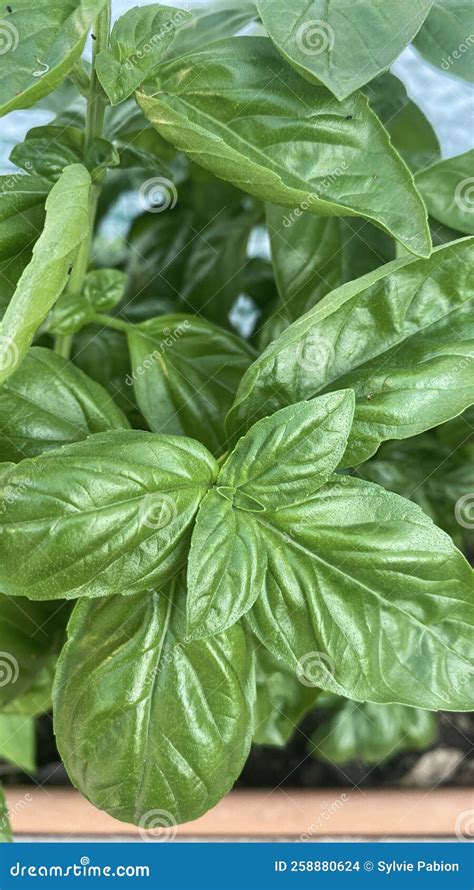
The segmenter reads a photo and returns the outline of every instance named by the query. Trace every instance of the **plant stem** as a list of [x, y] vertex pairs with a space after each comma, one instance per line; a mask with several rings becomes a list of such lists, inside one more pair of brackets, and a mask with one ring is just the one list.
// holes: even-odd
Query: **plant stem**
[[106, 99], [96, 73], [95, 64], [96, 58], [100, 51], [108, 48], [111, 17], [111, 2], [109, 0], [96, 21], [94, 33], [92, 64], [90, 83], [90, 88], [86, 122], [86, 143], [90, 143], [93, 138], [102, 136], [106, 104]]
[[[95, 23], [92, 66], [89, 87], [86, 121], [86, 149], [91, 140], [103, 135], [104, 120], [106, 105], [106, 100], [95, 71], [95, 59], [100, 50], [108, 47], [111, 18], [111, 0], [109, 0]], [[96, 180], [91, 185], [89, 204], [89, 231], [80, 248], [77, 257], [67, 290], [69, 295], [74, 295], [79, 298], [83, 290], [85, 277], [87, 273], [90, 252], [93, 235], [97, 205], [101, 187], [100, 181]], [[74, 337], [57, 335], [55, 338], [54, 351], [66, 358], [69, 358]]]
[[72, 335], [57, 335], [55, 338], [54, 348], [54, 352], [63, 357], [67, 359], [69, 358], [73, 339]]
[[84, 97], [88, 99], [90, 90], [90, 79], [81, 61], [76, 62], [69, 74], [69, 78], [74, 84], [78, 90]]
[[105, 315], [101, 314], [96, 314], [93, 319], [95, 323], [109, 327], [126, 333], [129, 332], [133, 325], [118, 318]]

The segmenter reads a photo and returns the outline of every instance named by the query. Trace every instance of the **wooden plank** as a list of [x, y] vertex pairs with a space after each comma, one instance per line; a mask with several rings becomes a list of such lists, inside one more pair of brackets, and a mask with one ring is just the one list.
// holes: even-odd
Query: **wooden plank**
[[[234, 790], [212, 810], [195, 821], [170, 830], [170, 838], [176, 830], [178, 837], [285, 837], [306, 840], [327, 836], [401, 837], [406, 836], [455, 837], [456, 823], [462, 813], [474, 807], [474, 793], [473, 789], [401, 790], [352, 790], [348, 788], [315, 790]], [[16, 835], [103, 836], [136, 836], [140, 832], [135, 826], [123, 824], [95, 808], [73, 789], [24, 787], [4, 789]], [[148, 827], [154, 819], [152, 813], [147, 820]]]

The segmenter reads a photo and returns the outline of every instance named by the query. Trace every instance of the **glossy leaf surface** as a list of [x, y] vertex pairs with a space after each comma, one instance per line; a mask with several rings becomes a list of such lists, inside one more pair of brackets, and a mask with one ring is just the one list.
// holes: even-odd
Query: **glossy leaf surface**
[[46, 200], [46, 217], [44, 228], [33, 249], [31, 260], [21, 276], [3, 319], [0, 330], [0, 383], [4, 382], [21, 363], [37, 330], [66, 286], [79, 250], [88, 233], [89, 219], [89, 195], [91, 182], [89, 173], [84, 166], [76, 164], [65, 168], [59, 180], [53, 187]]
[[286, 405], [311, 398], [321, 391], [351, 387], [356, 395], [356, 413], [343, 466], [356, 465], [373, 455], [383, 440], [410, 437], [460, 414], [473, 400], [472, 374], [470, 367], [473, 284], [470, 268], [474, 255], [474, 240], [467, 238], [436, 250], [428, 261], [397, 260], [337, 289], [287, 329], [244, 374], [229, 420], [229, 429], [237, 436], [249, 428], [253, 421]]
[[264, 25], [270, 37], [287, 61], [306, 78], [323, 84], [340, 100], [345, 98], [388, 68], [413, 38], [429, 13], [433, 0], [424, 0], [408, 6], [405, 0], [393, 0], [388, 4], [383, 0], [359, 0], [355, 3], [344, 0], [311, 0], [304, 4], [297, 0], [258, 0], [258, 8]]
[[178, 29], [191, 20], [190, 14], [184, 10], [158, 4], [151, 4], [147, 6], [135, 6], [124, 13], [115, 23], [111, 32], [109, 48], [101, 50], [96, 59], [97, 75], [111, 103], [115, 105], [127, 99], [142, 82], [147, 79], [159, 63], [172, 43]]
[[237, 37], [221, 41], [199, 51], [166, 64], [159, 69], [154, 89], [136, 94], [139, 105], [161, 135], [206, 169], [261, 199], [286, 206], [301, 208], [324, 216], [363, 216], [397, 238], [415, 254], [428, 256], [431, 248], [424, 206], [416, 190], [410, 173], [390, 144], [386, 133], [362, 96], [356, 95], [339, 104], [325, 88], [308, 84], [286, 65], [267, 39], [254, 37]]
[[353, 398], [351, 392], [339, 392], [284, 409], [257, 423], [239, 443], [220, 471], [215, 488], [203, 499], [193, 533], [188, 569], [188, 629], [197, 636], [216, 632], [230, 626], [249, 610], [264, 588], [268, 557], [264, 527], [256, 519], [265, 519], [266, 514], [311, 497], [333, 472], [344, 452], [353, 416]]
[[2, 10], [2, 26], [3, 34], [2, 51], [6, 58], [0, 78], [0, 114], [5, 114], [15, 109], [28, 108], [52, 91], [62, 82], [82, 53], [88, 30], [105, 5], [105, 0], [62, 0], [54, 5], [48, 0], [35, 0], [34, 6], [27, 0], [16, 1]]
[[144, 432], [130, 430], [97, 434], [80, 443], [24, 461], [12, 468], [1, 479], [2, 491], [9, 490], [11, 501], [0, 526], [0, 588], [16, 597], [25, 593], [32, 599], [48, 599], [103, 596], [115, 593], [137, 593], [165, 580], [182, 565], [188, 546], [188, 530], [201, 500], [217, 474], [217, 466], [208, 451], [199, 442], [181, 437], [162, 437]]
[[164, 315], [131, 327], [128, 336], [132, 362], [132, 378], [138, 404], [153, 431], [170, 434], [195, 436], [213, 451], [217, 451], [224, 441], [224, 421], [242, 376], [256, 354], [241, 340], [224, 330], [196, 317], [180, 315]]
[[470, 641], [474, 620], [472, 570], [447, 535], [438, 529], [419, 507], [375, 485], [345, 476], [336, 476], [306, 502], [265, 514], [254, 514], [253, 519], [259, 526], [266, 552], [265, 587], [247, 617], [259, 640], [277, 657], [315, 686], [361, 701], [393, 702], [433, 709], [471, 710], [474, 669]]
[[176, 823], [195, 819], [222, 798], [240, 774], [249, 750], [253, 726], [252, 711], [255, 694], [253, 645], [241, 626], [207, 640], [189, 643], [183, 640], [183, 601], [167, 591], [136, 596], [77, 603], [69, 628], [69, 641], [59, 661], [54, 697], [56, 734], [60, 752], [73, 783], [96, 805], [122, 821], [138, 823], [144, 831], [160, 825], [171, 833]]
[[418, 173], [416, 180], [431, 216], [442, 224], [459, 232], [474, 235], [474, 149], [463, 154], [441, 161]]
[[45, 451], [87, 438], [91, 434], [113, 429], [126, 429], [129, 425], [127, 419], [104, 389], [71, 363], [48, 349], [34, 346], [28, 353], [20, 368], [0, 387], [0, 460], [17, 462], [26, 457], [34, 457]]

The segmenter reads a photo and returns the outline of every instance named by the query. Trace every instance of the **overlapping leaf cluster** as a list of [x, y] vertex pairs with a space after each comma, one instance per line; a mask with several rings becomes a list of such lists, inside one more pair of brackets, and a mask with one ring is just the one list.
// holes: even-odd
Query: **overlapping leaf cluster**
[[[110, 5], [102, 0], [73, 0], [59, 8], [17, 0], [6, 22], [19, 41], [0, 86], [1, 112], [47, 102], [53, 122], [30, 130], [10, 156], [26, 173], [1, 177], [0, 236], [0, 489], [0, 651], [12, 654], [14, 681], [0, 688], [0, 755], [12, 759], [9, 738], [22, 739], [18, 765], [33, 769], [32, 718], [53, 702], [57, 743], [71, 779], [95, 804], [123, 820], [139, 823], [158, 807], [177, 822], [196, 818], [220, 799], [239, 776], [252, 742], [282, 745], [322, 690], [329, 694], [330, 726], [312, 739], [316, 756], [338, 763], [357, 755], [369, 763], [431, 742], [436, 731], [429, 710], [470, 710], [473, 702], [472, 635], [474, 616], [467, 522], [455, 523], [454, 510], [472, 490], [472, 323], [474, 239], [471, 192], [473, 152], [442, 161], [433, 130], [388, 67], [411, 40], [431, 62], [442, 67], [455, 35], [441, 26], [451, 9], [462, 24], [465, 6], [449, 0], [358, 4], [270, 0], [242, 4], [224, 3], [190, 13], [157, 4], [131, 9], [109, 29]], [[144, 213], [135, 217], [125, 240], [105, 247], [100, 232], [120, 194], [138, 190]], [[91, 71], [80, 60], [90, 26], [96, 37]], [[158, 179], [168, 210], [148, 197]]]

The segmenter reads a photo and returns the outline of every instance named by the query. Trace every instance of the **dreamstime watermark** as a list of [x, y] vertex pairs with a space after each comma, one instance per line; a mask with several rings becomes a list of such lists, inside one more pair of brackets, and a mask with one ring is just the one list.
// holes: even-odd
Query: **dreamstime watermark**
[[283, 216], [283, 227], [288, 228], [300, 217], [306, 212], [310, 211], [313, 205], [317, 205], [320, 200], [326, 200], [325, 193], [330, 186], [335, 183], [340, 176], [346, 171], [348, 166], [346, 162], [342, 162], [334, 171], [322, 180], [317, 191], [311, 192], [290, 214]]
[[474, 213], [474, 177], [469, 177], [459, 182], [455, 190], [454, 200], [459, 209], [463, 212], [468, 213]]
[[176, 820], [170, 812], [162, 809], [153, 809], [146, 812], [141, 818], [138, 824], [140, 835], [143, 841], [168, 842], [174, 840], [177, 833], [177, 824]]
[[144, 679], [143, 685], [145, 689], [150, 689], [163, 671], [172, 664], [180, 653], [185, 651], [185, 645], [181, 642], [178, 641], [175, 645], [165, 651], [162, 650], [158, 664], [150, 671], [146, 675]]
[[3, 19], [0, 22], [0, 56], [16, 50], [19, 42], [19, 34], [17, 28], [10, 22]]
[[472, 841], [474, 838], [474, 809], [462, 811], [457, 817], [455, 823], [455, 834], [459, 841]]
[[323, 375], [333, 362], [335, 358], [335, 351], [332, 342], [323, 337], [316, 331], [312, 331], [303, 339], [296, 361], [299, 367], [311, 374], [318, 375]]
[[301, 684], [308, 687], [318, 687], [327, 676], [328, 672], [333, 677], [334, 669], [334, 662], [327, 653], [316, 651], [305, 653], [299, 661], [296, 670], [296, 676]]
[[19, 676], [19, 665], [17, 660], [11, 653], [4, 651], [0, 651], [0, 687], [4, 687], [8, 685], [13, 685], [17, 680]]
[[22, 482], [13, 486], [7, 484], [0, 489], [0, 514], [6, 512], [9, 506], [13, 505], [17, 499], [26, 493], [31, 486], [30, 483]]
[[447, 71], [467, 52], [474, 46], [474, 33], [466, 37], [464, 42], [460, 43], [458, 46], [447, 58], [443, 57], [441, 64], [442, 70]]
[[455, 505], [454, 511], [455, 519], [459, 525], [466, 529], [474, 529], [474, 492], [470, 492], [459, 498]]
[[311, 825], [307, 828], [306, 832], [300, 835], [298, 842], [305, 842], [310, 840], [312, 836], [321, 834], [333, 815], [339, 811], [349, 799], [349, 795], [344, 792], [332, 802], [322, 801], [320, 805], [321, 813]]
[[162, 338], [158, 349], [153, 350], [141, 364], [134, 368], [132, 374], [127, 374], [125, 378], [125, 382], [127, 386], [131, 386], [159, 361], [160, 356], [168, 349], [172, 347], [191, 326], [190, 321], [186, 319], [178, 324], [175, 328], [171, 329], [166, 327], [162, 329]]
[[11, 339], [0, 334], [0, 371], [5, 371], [16, 366], [19, 356], [18, 348], [15, 342]]
[[0, 189], [0, 193], [5, 193], [14, 189], [19, 185], [27, 173], [33, 171], [33, 166], [30, 161], [25, 161], [23, 165], [24, 167], [24, 171], [6, 175], [1, 177]]
[[314, 19], [301, 24], [296, 33], [296, 45], [303, 54], [315, 56], [327, 52], [331, 52], [334, 47], [335, 39], [335, 33], [332, 27], [325, 20]]
[[[147, 40], [140, 49], [133, 53], [126, 61], [124, 67], [127, 70], [131, 70], [157, 47], [160, 43], [171, 31], [175, 31], [190, 24], [189, 16], [191, 12], [191, 6], [184, 6], [183, 8], [175, 11], [171, 17], [160, 27], [158, 31]], [[192, 22], [195, 21], [195, 16], [192, 16]]]
[[178, 508], [175, 500], [169, 494], [157, 492], [146, 496], [140, 506], [139, 513], [139, 525], [155, 530], [160, 530], [165, 528], [175, 521], [178, 515]]
[[138, 196], [140, 205], [145, 212], [154, 213], [160, 213], [170, 209], [174, 209], [178, 200], [178, 193], [176, 187], [173, 182], [165, 177], [154, 177], [145, 181], [140, 187]]
[[10, 826], [11, 821], [18, 815], [22, 813], [25, 808], [32, 802], [33, 798], [31, 793], [28, 792], [12, 806], [8, 803], [6, 810], [0, 818], [0, 832], [6, 832]]

